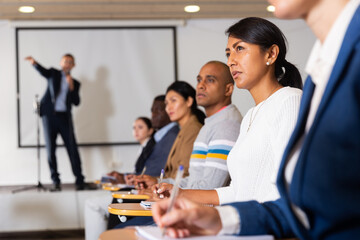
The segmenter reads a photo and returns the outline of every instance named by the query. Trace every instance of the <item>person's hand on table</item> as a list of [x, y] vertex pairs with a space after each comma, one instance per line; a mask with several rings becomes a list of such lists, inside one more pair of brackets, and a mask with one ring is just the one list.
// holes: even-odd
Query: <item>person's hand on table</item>
[[136, 175], [132, 174], [128, 174], [124, 176], [125, 182], [127, 185], [135, 185], [135, 179]]
[[114, 184], [119, 183], [125, 183], [124, 176], [124, 175], [116, 171], [113, 171], [109, 173], [106, 175], [111, 176], [116, 178], [116, 181], [112, 181], [110, 182]]
[[[173, 189], [173, 185], [169, 183], [160, 183], [153, 185], [151, 189], [153, 194], [153, 198], [157, 199], [161, 199], [170, 197], [172, 189]], [[179, 189], [179, 193], [181, 190], [182, 189]]]
[[157, 179], [158, 178], [147, 175], [140, 175], [135, 177], [135, 184], [133, 185], [139, 189], [143, 189], [152, 188], [150, 187], [157, 183]]
[[155, 221], [158, 226], [162, 228], [167, 226], [166, 234], [171, 237], [178, 238], [187, 237], [191, 235], [215, 235], [221, 230], [222, 226], [220, 216], [216, 208], [203, 206], [199, 204], [193, 202], [187, 199], [182, 197], [178, 197], [175, 201], [173, 208], [169, 213], [167, 213], [170, 203], [170, 199], [166, 199], [159, 201], [152, 206], [152, 214]]

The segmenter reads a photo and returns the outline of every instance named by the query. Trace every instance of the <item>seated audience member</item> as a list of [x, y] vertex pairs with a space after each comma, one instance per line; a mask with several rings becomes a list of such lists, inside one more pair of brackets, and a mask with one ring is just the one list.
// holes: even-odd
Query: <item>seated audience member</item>
[[[256, 200], [260, 202], [278, 199], [279, 195], [275, 183], [276, 177], [283, 152], [296, 123], [301, 96], [302, 80], [299, 72], [295, 66], [286, 61], [286, 40], [279, 28], [267, 20], [259, 18], [246, 18], [229, 28], [227, 32], [229, 35], [226, 53], [233, 78], [238, 88], [247, 89], [254, 99], [256, 106], [250, 109], [243, 119], [239, 136], [229, 155], [227, 162], [231, 180], [230, 186], [209, 190], [183, 190], [180, 194], [190, 199], [198, 202], [217, 205], [235, 201]], [[172, 185], [163, 184], [157, 191], [159, 193], [171, 189]]]
[[187, 236], [191, 233], [208, 234], [229, 234], [248, 235], [271, 234], [278, 238], [296, 237], [300, 239], [318, 239], [329, 240], [360, 239], [360, 194], [359, 190], [360, 146], [360, 67], [360, 0], [323, 1], [317, 0], [302, 0], [296, 1], [270, 0], [275, 7], [275, 15], [282, 18], [304, 18], [318, 39], [311, 53], [305, 70], [309, 75], [306, 80], [297, 123], [284, 153], [277, 178], [277, 184], [280, 194], [280, 199], [260, 204], [256, 201], [238, 202], [216, 208], [207, 208], [184, 199], [179, 198], [173, 211], [166, 215], [170, 200], [161, 201], [153, 207], [153, 217], [160, 227], [168, 226], [168, 234], [175, 237]]
[[[161, 170], [164, 167], [171, 148], [179, 131], [178, 125], [170, 120], [165, 110], [165, 95], [162, 95], [155, 97], [151, 109], [152, 114], [151, 119], [152, 127], [157, 131], [153, 136], [156, 143], [147, 159], [143, 162], [146, 167], [146, 173], [153, 176], [157, 176]], [[109, 216], [107, 208], [112, 201], [112, 195], [105, 191], [103, 196], [87, 199], [85, 203], [85, 212], [84, 216], [85, 220], [85, 234], [86, 240], [97, 240], [101, 233], [106, 230]], [[123, 177], [122, 174], [114, 171], [110, 174], [118, 179], [122, 181]], [[134, 178], [128, 175], [128, 184], [132, 185], [131, 178]], [[114, 222], [110, 225], [116, 225]], [[140, 168], [142, 172], [141, 166]]]
[[[180, 131], [170, 151], [165, 168], [165, 177], [170, 178], [175, 178], [177, 170], [180, 165], [184, 165], [184, 176], [188, 175], [189, 161], [194, 142], [201, 128], [204, 121], [205, 115], [203, 112], [198, 109], [196, 101], [196, 91], [191, 85], [183, 81], [176, 81], [167, 88], [165, 101], [166, 109], [171, 121], [176, 121], [180, 127]], [[156, 177], [145, 175], [138, 177], [137, 182], [140, 184], [141, 188], [147, 188], [149, 183], [149, 179], [153, 179], [157, 182]], [[159, 171], [158, 176], [161, 175]]]
[[146, 168], [145, 174], [152, 176], [157, 176], [161, 170], [165, 166], [168, 155], [178, 133], [179, 129], [175, 122], [170, 122], [170, 119], [167, 114], [165, 108], [165, 95], [160, 95], [155, 98], [151, 109], [152, 115], [152, 119], [151, 121], [153, 129], [156, 131], [153, 137], [155, 144], [151, 151], [147, 151], [141, 154], [135, 165], [135, 174], [130, 174], [126, 175], [124, 180], [124, 175], [115, 171], [109, 173], [107, 174], [114, 177], [120, 182], [125, 181], [128, 185], [132, 185], [135, 183], [133, 181], [135, 176], [141, 173], [145, 166]]
[[[145, 163], [152, 151], [155, 145], [155, 141], [153, 137], [154, 130], [152, 126], [151, 120], [145, 117], [138, 117], [133, 124], [133, 135], [135, 139], [139, 142], [140, 146], [139, 156], [135, 164], [135, 175], [140, 174], [143, 170], [145, 166]], [[106, 174], [109, 176], [113, 176], [116, 180], [111, 183], [125, 183], [124, 174], [119, 173], [116, 171]], [[133, 184], [128, 184], [131, 185]]]
[[151, 120], [147, 118], [143, 117], [139, 117], [135, 122], [133, 126], [133, 134], [136, 140], [140, 143], [141, 147], [142, 147], [141, 152], [135, 164], [135, 174], [137, 175], [141, 173], [144, 169], [145, 165], [145, 163], [151, 153], [153, 148], [155, 144], [155, 141], [153, 137], [154, 129], [153, 131]]
[[[228, 68], [224, 63], [217, 61], [210, 61], [202, 67], [197, 77], [196, 99], [199, 105], [205, 108], [206, 115], [205, 124], [201, 129], [195, 141], [191, 156], [190, 162], [189, 175], [181, 182], [181, 187], [185, 188], [200, 189], [211, 189], [224, 186], [228, 180], [228, 170], [226, 164], [226, 159], [238, 136], [242, 117], [240, 113], [235, 106], [231, 104], [231, 98], [233, 90], [234, 82]], [[152, 178], [147, 180], [147, 185], [152, 185], [157, 183], [157, 179]], [[163, 181], [172, 183], [172, 178]]]
[[[189, 176], [185, 178], [182, 184], [186, 185], [190, 188], [212, 189], [216, 187], [220, 187], [225, 185], [228, 179], [228, 173], [226, 165], [227, 156], [238, 136], [242, 116], [235, 106], [231, 104], [231, 97], [234, 83], [231, 76], [228, 68], [224, 63], [216, 61], [210, 61], [202, 67], [197, 77], [196, 98], [199, 104], [205, 108], [206, 114], [205, 124], [201, 129], [195, 141], [190, 161]], [[148, 225], [153, 223], [152, 217], [138, 217], [118, 226], [116, 228], [138, 225]], [[165, 181], [172, 181], [174, 178], [169, 178]], [[154, 182], [158, 181], [155, 178]]]

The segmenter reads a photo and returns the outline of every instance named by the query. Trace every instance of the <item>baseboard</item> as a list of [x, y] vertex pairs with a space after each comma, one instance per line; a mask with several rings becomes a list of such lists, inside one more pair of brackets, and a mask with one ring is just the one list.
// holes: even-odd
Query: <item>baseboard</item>
[[37, 231], [11, 232], [1, 233], [0, 231], [0, 239], [14, 239], [18, 240], [33, 239], [31, 240], [38, 239], [84, 239], [84, 229], [79, 229], [75, 230], [55, 230]]

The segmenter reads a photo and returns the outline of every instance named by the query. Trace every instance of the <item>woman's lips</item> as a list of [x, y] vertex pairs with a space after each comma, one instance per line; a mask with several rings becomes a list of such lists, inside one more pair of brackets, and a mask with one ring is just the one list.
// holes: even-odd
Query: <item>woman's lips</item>
[[238, 71], [234, 71], [231, 73], [234, 79], [238, 77], [240, 74], [240, 72]]

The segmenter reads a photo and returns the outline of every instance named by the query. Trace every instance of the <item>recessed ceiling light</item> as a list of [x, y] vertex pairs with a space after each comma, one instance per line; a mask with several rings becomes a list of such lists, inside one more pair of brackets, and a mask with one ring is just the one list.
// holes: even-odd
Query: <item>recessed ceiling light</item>
[[270, 5], [267, 7], [267, 11], [270, 12], [275, 12], [275, 7], [276, 6]]
[[184, 12], [193, 13], [198, 12], [200, 11], [200, 7], [197, 5], [187, 5], [189, 6], [185, 6], [184, 10], [186, 11]]
[[22, 13], [33, 13], [35, 10], [35, 8], [31, 6], [23, 6], [19, 7], [18, 11]]

